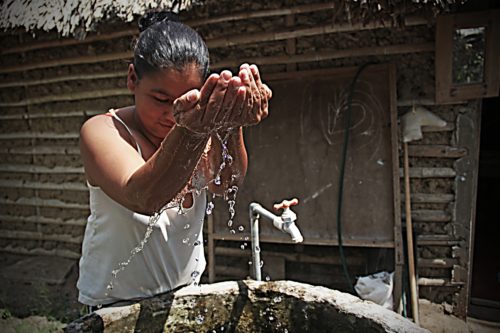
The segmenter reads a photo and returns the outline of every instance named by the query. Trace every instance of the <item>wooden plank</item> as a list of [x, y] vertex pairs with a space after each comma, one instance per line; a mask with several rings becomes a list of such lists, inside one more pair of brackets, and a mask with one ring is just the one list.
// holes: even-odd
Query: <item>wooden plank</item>
[[463, 289], [459, 293], [457, 300], [456, 315], [462, 318], [466, 317], [471, 287], [473, 251], [474, 245], [470, 244], [470, 240], [474, 240], [474, 230], [475, 226], [478, 173], [479, 162], [480, 140], [481, 111], [480, 102], [476, 102], [475, 108], [468, 108], [466, 112], [461, 113], [457, 116], [456, 125], [456, 134], [457, 146], [465, 148], [471, 153], [455, 161], [454, 167], [460, 177], [456, 177], [454, 186], [456, 195], [454, 210], [456, 215], [455, 222], [458, 226], [452, 229], [453, 237], [458, 238], [462, 236], [456, 234], [455, 230], [462, 230], [459, 232], [467, 234], [461, 247], [468, 249], [459, 259], [459, 263], [466, 266], [469, 275]]
[[430, 132], [451, 132], [455, 130], [455, 124], [453, 123], [448, 122], [445, 126], [441, 127], [429, 126], [424, 126], [421, 128], [423, 133]]
[[62, 234], [58, 235], [52, 234], [44, 234], [40, 232], [23, 231], [19, 231], [7, 230], [3, 229], [0, 233], [0, 238], [9, 239], [30, 240], [51, 241], [76, 244], [81, 244], [83, 240], [83, 236], [75, 237], [68, 235]]
[[[435, 193], [411, 193], [411, 199], [412, 203], [448, 203], [453, 202], [455, 198], [455, 194]], [[401, 196], [402, 201], [406, 200], [403, 194], [402, 193]]]
[[10, 48], [7, 48], [0, 51], [0, 55], [5, 55], [10, 54], [21, 53], [48, 48], [56, 48], [75, 45], [92, 43], [98, 41], [102, 41], [114, 39], [131, 36], [138, 33], [138, 29], [134, 27], [135, 28], [120, 30], [121, 31], [108, 32], [104, 34], [99, 33], [92, 35], [88, 36], [83, 40], [72, 38], [64, 38], [66, 39], [59, 38], [54, 40], [44, 41], [38, 41]]
[[[287, 261], [309, 263], [314, 264], [337, 265], [341, 265], [341, 259], [339, 255], [333, 253], [333, 248], [332, 253], [321, 257], [313, 256], [298, 252], [290, 252], [268, 251], [264, 246], [261, 250], [262, 255], [267, 255], [281, 257]], [[224, 247], [219, 244], [215, 250], [215, 254], [221, 256], [231, 256], [251, 258], [251, 253], [250, 249], [243, 250], [235, 248], [228, 248]], [[356, 256], [349, 256], [348, 261], [349, 264], [361, 266], [367, 263], [364, 257]]]
[[[390, 241], [379, 241], [372, 239], [365, 240], [355, 239], [346, 239], [342, 241], [344, 246], [366, 247], [385, 248], [394, 248], [394, 242]], [[328, 240], [320, 238], [305, 238], [302, 244], [307, 245], [315, 245], [334, 246], [338, 246], [338, 240]], [[294, 244], [289, 237], [278, 237], [263, 235], [261, 235], [260, 240], [261, 243], [265, 243], [290, 244]], [[249, 236], [248, 234], [244, 234], [214, 233], [214, 240], [242, 241], [244, 236]]]
[[51, 199], [29, 198], [22, 197], [16, 200], [0, 198], [0, 205], [28, 206], [33, 206], [47, 208], [53, 208], [74, 209], [89, 210], [89, 204], [70, 203], [55, 199]]
[[12, 132], [10, 133], [0, 133], [0, 140], [5, 140], [28, 139], [59, 139], [63, 140], [70, 139], [79, 139], [79, 132], [54, 133], [48, 132]]
[[429, 259], [419, 258], [417, 262], [417, 263], [419, 267], [432, 268], [450, 268], [457, 264], [458, 260], [454, 258], [439, 258]]
[[[456, 177], [456, 173], [454, 169], [450, 168], [443, 168], [423, 167], [410, 167], [410, 178], [452, 178]], [[402, 167], [400, 170], [400, 175], [401, 179], [404, 176]]]
[[49, 112], [32, 113], [12, 114], [0, 115], [0, 120], [18, 120], [22, 119], [26, 120], [33, 119], [56, 118], [75, 117], [90, 117], [98, 114], [102, 114], [106, 112], [106, 110], [100, 110], [98, 111], [93, 110], [89, 111], [71, 111]]
[[65, 75], [40, 79], [31, 79], [19, 81], [14, 81], [0, 82], [0, 88], [25, 87], [33, 86], [38, 85], [43, 85], [56, 83], [73, 81], [80, 80], [93, 80], [114, 78], [121, 77], [125, 78], [127, 74], [127, 71], [122, 70], [120, 71], [112, 71], [99, 73], [83, 74], [79, 74]]
[[448, 246], [446, 247], [457, 245], [460, 243], [458, 240], [454, 239], [447, 235], [418, 235], [417, 238], [417, 245], [420, 246]]
[[99, 63], [110, 61], [121, 60], [127, 60], [132, 59], [133, 55], [132, 51], [127, 51], [123, 52], [118, 52], [106, 54], [86, 56], [63, 58], [55, 60], [45, 61], [36, 63], [11, 66], [5, 66], [0, 69], [1, 74], [26, 71], [37, 69], [51, 68], [60, 66], [84, 64]]
[[0, 247], [0, 252], [15, 254], [18, 254], [34, 256], [40, 255], [47, 256], [55, 256], [64, 258], [77, 259], [81, 257], [80, 253], [62, 249], [58, 249], [48, 250], [41, 248], [28, 249], [20, 247], [13, 247], [9, 245], [5, 247]]
[[464, 283], [460, 282], [455, 282], [448, 280], [450, 279], [438, 278], [426, 278], [420, 277], [422, 278], [418, 278], [418, 285], [421, 286], [433, 286], [438, 287], [436, 286], [451, 287], [458, 287], [463, 286]]
[[[321, 26], [298, 29], [294, 28], [288, 28], [282, 31], [261, 32], [252, 34], [229, 35], [212, 39], [208, 39], [206, 43], [209, 49], [234, 46], [238, 45], [253, 44], [265, 42], [285, 40], [291, 39], [336, 33], [379, 29], [392, 27], [392, 22], [389, 20], [384, 20], [380, 21], [374, 21], [367, 23], [362, 22], [351, 24], [334, 24], [328, 23]], [[411, 25], [419, 25], [426, 24], [428, 20], [421, 18], [420, 20], [411, 22]]]
[[95, 99], [119, 96], [124, 96], [131, 95], [131, 92], [126, 88], [118, 88], [114, 89], [103, 89], [91, 91], [77, 92], [79, 93], [74, 92], [65, 94], [55, 95], [49, 95], [41, 97], [24, 99], [19, 101], [13, 102], [0, 102], [0, 107], [15, 107], [41, 104], [57, 102], [82, 100], [89, 99]]
[[401, 198], [400, 194], [401, 188], [399, 174], [398, 134], [397, 107], [397, 85], [396, 68], [393, 63], [389, 68], [389, 80], [387, 89], [390, 94], [390, 102], [391, 136], [392, 182], [394, 221], [394, 286], [392, 294], [394, 302], [397, 306], [395, 308], [396, 312], [401, 313], [399, 304], [402, 304], [401, 300], [402, 294], [404, 262], [404, 246], [402, 230], [401, 204]]
[[225, 15], [191, 20], [186, 21], [186, 24], [192, 27], [216, 23], [240, 20], [245, 20], [255, 18], [262, 18], [267, 17], [289, 15], [323, 10], [334, 9], [336, 5], [333, 3], [318, 3], [314, 4], [309, 4], [288, 8], [269, 9], [254, 11], [246, 11], [238, 13], [233, 13]]
[[52, 168], [44, 166], [36, 165], [23, 165], [17, 164], [19, 165], [7, 164], [0, 164], [0, 172], [22, 173], [41, 174], [83, 174], [84, 172], [83, 167], [65, 167], [57, 166]]
[[80, 155], [80, 149], [76, 146], [28, 146], [26, 147], [0, 147], [0, 154], [19, 155]]
[[78, 191], [82, 191], [87, 192], [88, 190], [87, 186], [82, 183], [53, 183], [37, 182], [18, 180], [12, 180], [0, 179], [0, 188], [13, 188], [26, 189], [49, 190], [61, 190]]
[[441, 145], [409, 145], [409, 156], [414, 157], [424, 157], [447, 158], [458, 158], [466, 156], [468, 152], [465, 148], [456, 147]]
[[66, 226], [71, 226], [84, 227], [87, 223], [86, 219], [74, 219], [64, 220], [57, 218], [51, 218], [35, 215], [37, 216], [22, 216], [4, 215], [0, 215], [0, 221], [5, 222], [11, 222], [15, 223], [19, 222], [37, 224], [46, 224]]
[[[450, 213], [446, 212], [447, 211], [435, 210], [412, 210], [411, 214], [413, 222], [450, 222], [452, 218]], [[407, 216], [403, 213], [403, 217]]]
[[309, 62], [317, 62], [327, 60], [346, 58], [370, 56], [382, 56], [398, 54], [429, 52], [434, 52], [434, 43], [422, 43], [420, 44], [407, 44], [360, 48], [356, 48], [340, 50], [312, 52], [303, 54], [295, 55], [272, 56], [266, 57], [253, 57], [224, 60], [217, 63], [211, 64], [213, 69], [229, 68], [238, 66], [243, 62], [254, 63], [260, 65], [270, 65], [296, 63]]

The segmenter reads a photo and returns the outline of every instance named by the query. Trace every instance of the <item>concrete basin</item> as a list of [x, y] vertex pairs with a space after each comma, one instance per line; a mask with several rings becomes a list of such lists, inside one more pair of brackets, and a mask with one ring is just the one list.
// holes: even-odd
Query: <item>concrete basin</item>
[[72, 322], [66, 327], [65, 332], [71, 333], [80, 332], [200, 332], [290, 332], [429, 332], [395, 313], [371, 302], [364, 301], [352, 295], [334, 290], [291, 281], [282, 281], [260, 282], [247, 280], [223, 282], [214, 284], [186, 287], [174, 292], [147, 299], [128, 306], [105, 308]]

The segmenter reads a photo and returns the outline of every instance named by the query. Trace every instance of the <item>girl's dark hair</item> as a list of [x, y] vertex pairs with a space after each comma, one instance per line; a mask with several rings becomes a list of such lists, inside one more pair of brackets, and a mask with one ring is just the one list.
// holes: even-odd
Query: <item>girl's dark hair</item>
[[185, 69], [186, 65], [193, 64], [197, 64], [202, 81], [207, 78], [209, 69], [209, 55], [207, 46], [198, 33], [191, 28], [181, 23], [176, 15], [170, 12], [150, 12], [141, 17], [138, 23], [140, 34], [134, 48], [134, 58], [133, 62], [136, 73], [139, 79], [144, 75], [158, 70], [171, 68], [181, 71]]

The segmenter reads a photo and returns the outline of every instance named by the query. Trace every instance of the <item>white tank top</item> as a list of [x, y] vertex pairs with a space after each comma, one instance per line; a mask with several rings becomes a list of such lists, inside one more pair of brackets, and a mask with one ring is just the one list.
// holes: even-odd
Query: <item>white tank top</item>
[[[123, 300], [135, 299], [153, 296], [187, 284], [198, 283], [206, 265], [202, 235], [206, 201], [204, 190], [199, 195], [193, 194], [193, 207], [184, 210], [184, 214], [179, 214], [179, 208], [168, 209], [162, 213], [158, 222], [165, 224], [169, 240], [165, 239], [159, 227], [155, 226], [153, 231], [143, 250], [134, 256], [128, 266], [113, 279], [112, 273], [123, 262], [128, 259], [132, 250], [139, 245], [145, 235], [150, 216], [133, 212], [113, 200], [100, 188], [88, 184], [90, 196], [90, 215], [87, 222], [82, 249], [82, 254], [79, 265], [80, 269], [77, 285], [79, 292], [79, 301], [84, 304], [95, 306], [108, 304]], [[113, 288], [107, 291], [107, 286], [113, 280]]]

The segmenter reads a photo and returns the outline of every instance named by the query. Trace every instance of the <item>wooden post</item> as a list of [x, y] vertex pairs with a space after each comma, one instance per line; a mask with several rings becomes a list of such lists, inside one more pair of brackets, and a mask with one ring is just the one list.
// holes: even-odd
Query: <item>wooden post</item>
[[405, 192], [405, 200], [406, 222], [406, 227], [408, 260], [410, 287], [411, 294], [412, 314], [415, 323], [419, 326], [418, 296], [416, 281], [415, 265], [414, 261], [413, 242], [413, 232], [411, 212], [410, 185], [409, 169], [408, 148], [408, 143], [404, 141], [404, 170]]

